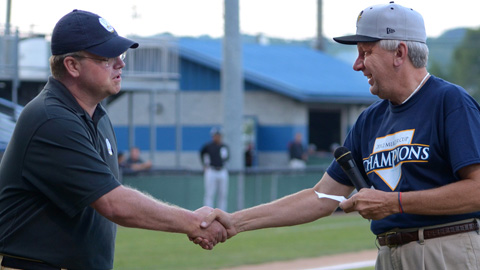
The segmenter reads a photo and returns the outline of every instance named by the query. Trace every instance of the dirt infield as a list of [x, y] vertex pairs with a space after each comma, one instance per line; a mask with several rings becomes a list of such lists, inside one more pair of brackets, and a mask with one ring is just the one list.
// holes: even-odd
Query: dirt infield
[[353, 253], [349, 253], [326, 256], [322, 257], [312, 258], [299, 259], [290, 261], [278, 262], [267, 263], [258, 265], [252, 265], [228, 268], [222, 270], [269, 270], [273, 269], [278, 270], [306, 269], [332, 266], [336, 265], [367, 261], [375, 260], [377, 254], [377, 250], [375, 249], [373, 250], [367, 250]]

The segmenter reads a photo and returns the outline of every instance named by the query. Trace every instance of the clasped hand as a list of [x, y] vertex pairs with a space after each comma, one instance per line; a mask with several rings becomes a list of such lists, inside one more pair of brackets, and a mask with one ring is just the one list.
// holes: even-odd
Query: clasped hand
[[189, 239], [194, 243], [200, 245], [204, 249], [209, 250], [213, 249], [216, 244], [225, 242], [227, 239], [232, 237], [237, 234], [233, 226], [232, 221], [231, 214], [225, 212], [219, 209], [213, 209], [209, 207], [205, 206], [198, 209], [194, 212], [202, 218], [201, 224], [199, 224], [200, 232], [192, 235], [188, 235]]
[[398, 208], [398, 204], [396, 196], [396, 193], [380, 191], [379, 190], [369, 189], [362, 189], [347, 200], [340, 203], [339, 207], [347, 213], [357, 211], [363, 218], [371, 220], [377, 220], [382, 219], [388, 216], [396, 213]]

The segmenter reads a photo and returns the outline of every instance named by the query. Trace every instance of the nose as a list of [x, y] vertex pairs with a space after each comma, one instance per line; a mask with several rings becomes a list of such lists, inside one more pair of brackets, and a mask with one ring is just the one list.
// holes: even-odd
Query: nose
[[357, 57], [357, 58], [354, 63], [353, 65], [353, 69], [356, 71], [360, 71], [363, 70], [364, 66], [364, 63], [363, 58]]
[[115, 61], [114, 63], [114, 67], [118, 69], [120, 69], [124, 68], [126, 64], [125, 65], [124, 59], [123, 61], [120, 57], [116, 57], [114, 61]]

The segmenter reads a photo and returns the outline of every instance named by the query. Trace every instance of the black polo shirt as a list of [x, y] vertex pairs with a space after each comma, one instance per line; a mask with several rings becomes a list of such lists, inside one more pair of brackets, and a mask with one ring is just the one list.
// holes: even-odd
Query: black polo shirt
[[57, 80], [50, 78], [43, 91], [25, 107], [19, 118], [12, 137], [0, 164], [0, 253], [40, 260], [61, 267], [71, 269], [113, 269], [113, 262], [116, 225], [102, 216], [90, 207], [91, 203], [120, 185], [118, 181], [118, 167], [116, 138], [110, 120], [102, 106], [98, 105], [92, 119], [80, 106], [68, 90]]
[[[221, 168], [225, 165], [225, 163], [229, 158], [229, 151], [228, 147], [224, 144], [222, 143], [218, 144], [213, 141], [211, 141], [203, 146], [200, 151], [200, 156], [202, 163], [202, 164], [207, 165], [214, 167]], [[222, 151], [226, 151], [223, 154], [226, 156], [222, 156]], [[206, 156], [208, 156], [208, 161], [206, 160]]]

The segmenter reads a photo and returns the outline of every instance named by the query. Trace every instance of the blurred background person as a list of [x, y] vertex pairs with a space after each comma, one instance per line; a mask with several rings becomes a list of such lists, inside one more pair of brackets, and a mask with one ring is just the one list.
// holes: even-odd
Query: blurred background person
[[245, 167], [252, 167], [254, 162], [254, 154], [253, 143], [249, 142], [245, 150]]
[[289, 151], [289, 164], [290, 168], [297, 169], [305, 168], [306, 166], [306, 161], [308, 157], [307, 153], [304, 146], [302, 142], [302, 134], [298, 132], [299, 133], [296, 133], [293, 141], [289, 143], [288, 149]]
[[152, 165], [152, 161], [144, 161], [140, 156], [140, 151], [138, 147], [131, 147], [129, 156], [127, 160], [125, 162], [125, 166], [128, 171], [134, 171], [134, 172], [138, 171], [142, 171], [151, 169]]
[[227, 168], [225, 167], [226, 162], [229, 158], [229, 147], [222, 142], [222, 132], [218, 129], [215, 128], [211, 130], [212, 141], [208, 142], [201, 148], [200, 153], [201, 162], [204, 168], [204, 205], [207, 206], [214, 207], [214, 199], [217, 194], [217, 207], [226, 211], [227, 207], [228, 193], [228, 185], [229, 177]]

